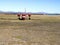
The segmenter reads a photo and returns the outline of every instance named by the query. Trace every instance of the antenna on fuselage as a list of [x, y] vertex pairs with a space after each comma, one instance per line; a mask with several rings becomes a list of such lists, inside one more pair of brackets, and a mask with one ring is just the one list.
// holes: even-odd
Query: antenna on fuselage
[[25, 14], [26, 12], [26, 7], [25, 9]]

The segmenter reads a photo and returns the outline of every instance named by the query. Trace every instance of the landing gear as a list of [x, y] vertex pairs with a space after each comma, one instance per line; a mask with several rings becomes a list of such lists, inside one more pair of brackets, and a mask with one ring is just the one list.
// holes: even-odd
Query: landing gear
[[22, 20], [20, 18], [17, 19]]
[[31, 20], [31, 18], [28, 19]]
[[25, 18], [21, 18], [21, 20], [25, 20]]

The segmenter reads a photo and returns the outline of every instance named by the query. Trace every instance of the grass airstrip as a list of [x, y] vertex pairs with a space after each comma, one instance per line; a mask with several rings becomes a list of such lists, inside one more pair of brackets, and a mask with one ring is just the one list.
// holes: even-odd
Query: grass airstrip
[[17, 15], [12, 15], [0, 14], [0, 45], [60, 45], [60, 15], [56, 15], [58, 16], [54, 15], [50, 16], [52, 15], [31, 15], [31, 21], [30, 19], [29, 21], [27, 16], [26, 20], [18, 20], [18, 19]]

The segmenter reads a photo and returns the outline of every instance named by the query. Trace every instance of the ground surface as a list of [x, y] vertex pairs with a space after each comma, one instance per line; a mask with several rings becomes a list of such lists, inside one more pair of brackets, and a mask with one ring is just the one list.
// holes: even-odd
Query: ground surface
[[60, 16], [54, 16], [40, 15], [41, 16], [37, 15], [32, 15], [31, 20], [25, 19], [27, 20], [20, 20], [16, 19], [19, 18], [15, 15], [7, 15], [1, 14], [0, 17], [0, 45], [60, 45]]

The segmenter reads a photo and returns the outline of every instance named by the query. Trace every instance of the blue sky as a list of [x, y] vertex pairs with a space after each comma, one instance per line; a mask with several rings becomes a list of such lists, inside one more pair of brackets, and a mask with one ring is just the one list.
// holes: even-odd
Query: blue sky
[[60, 13], [60, 0], [0, 0], [0, 10], [3, 11], [9, 11], [20, 12], [24, 12], [25, 10], [26, 7], [26, 11], [29, 12], [40, 12], [53, 13]]

